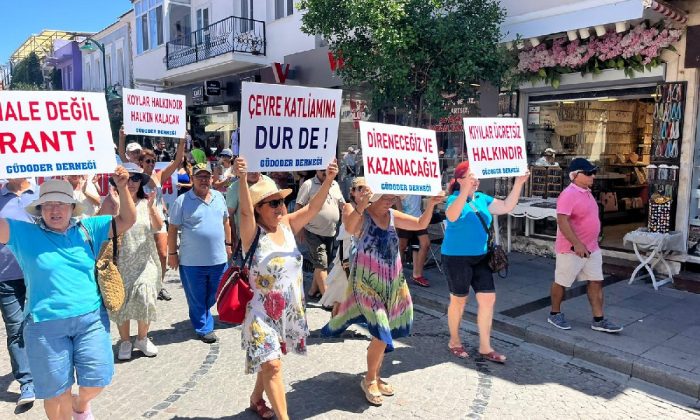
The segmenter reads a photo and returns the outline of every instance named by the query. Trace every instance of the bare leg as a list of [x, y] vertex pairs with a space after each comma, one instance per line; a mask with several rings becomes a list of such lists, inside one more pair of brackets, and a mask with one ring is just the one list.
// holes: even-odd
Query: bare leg
[[603, 306], [604, 302], [603, 289], [603, 281], [589, 281], [587, 288], [587, 293], [594, 317], [603, 317]]
[[78, 413], [82, 413], [88, 410], [90, 401], [92, 400], [100, 394], [104, 388], [100, 387], [84, 387], [80, 386], [77, 398], [73, 398], [73, 411]]
[[561, 312], [561, 304], [564, 298], [565, 288], [557, 283], [553, 282], [551, 288], [551, 312]]
[[137, 321], [138, 328], [137, 339], [142, 340], [146, 338], [148, 333], [150, 324], [142, 321]]
[[413, 253], [413, 277], [421, 277], [423, 274], [423, 270], [424, 266], [427, 256], [430, 245], [430, 241], [428, 235], [418, 235], [419, 245], [419, 250]]
[[161, 280], [164, 279], [167, 268], [166, 264], [167, 258], [167, 233], [155, 233], [154, 236], [159, 257], [161, 266]]
[[262, 371], [257, 373], [256, 382], [250, 399], [252, 404], [256, 403], [263, 398], [264, 386], [264, 380]]
[[326, 286], [327, 270], [323, 269], [315, 269], [314, 272], [314, 280], [316, 284], [318, 290], [322, 295], [324, 294], [326, 290]]
[[263, 383], [265, 392], [270, 400], [271, 405], [278, 420], [288, 420], [286, 398], [282, 375], [282, 367], [281, 360], [277, 359], [272, 361], [264, 363], [262, 367]]
[[367, 374], [365, 378], [367, 383], [378, 379], [380, 367], [383, 359], [386, 343], [373, 337], [367, 352]]
[[459, 329], [465, 306], [467, 302], [468, 296], [458, 297], [450, 294], [450, 302], [447, 313], [448, 315], [448, 326], [450, 334], [449, 347], [454, 348], [462, 346], [461, 337], [460, 339]]
[[62, 394], [54, 398], [44, 400], [44, 409], [48, 419], [51, 420], [68, 420], [72, 418], [72, 412], [73, 408], [72, 403], [71, 388]]
[[487, 354], [493, 351], [490, 342], [490, 336], [492, 328], [493, 315], [496, 298], [495, 292], [490, 292], [488, 293], [476, 293], [476, 298], [478, 306], [477, 311], [477, 323], [479, 331], [479, 352], [483, 354]]
[[120, 340], [124, 342], [126, 341], [130, 341], [130, 321], [125, 321], [125, 322], [119, 325], [118, 324], [118, 329], [120, 337]]

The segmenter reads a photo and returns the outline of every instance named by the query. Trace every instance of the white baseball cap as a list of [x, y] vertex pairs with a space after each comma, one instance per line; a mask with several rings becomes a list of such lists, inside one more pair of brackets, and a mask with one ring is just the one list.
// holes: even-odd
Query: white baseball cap
[[135, 142], [131, 142], [133, 143], [129, 143], [126, 147], [126, 152], [128, 152], [141, 151], [142, 149], [141, 145]]

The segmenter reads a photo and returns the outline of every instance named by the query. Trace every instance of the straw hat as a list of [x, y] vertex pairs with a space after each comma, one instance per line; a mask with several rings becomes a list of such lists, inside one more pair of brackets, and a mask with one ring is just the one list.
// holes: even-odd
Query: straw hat
[[75, 205], [71, 216], [76, 217], [84, 212], [84, 207], [74, 198], [72, 185], [67, 181], [55, 179], [51, 179], [45, 181], [40, 187], [39, 198], [24, 208], [28, 213], [35, 216], [41, 216], [41, 212], [38, 207], [47, 202], [58, 202]]
[[252, 185], [249, 190], [251, 198], [252, 204], [254, 207], [266, 198], [276, 194], [280, 194], [282, 200], [292, 193], [292, 189], [279, 189], [274, 181], [262, 177], [258, 182]]

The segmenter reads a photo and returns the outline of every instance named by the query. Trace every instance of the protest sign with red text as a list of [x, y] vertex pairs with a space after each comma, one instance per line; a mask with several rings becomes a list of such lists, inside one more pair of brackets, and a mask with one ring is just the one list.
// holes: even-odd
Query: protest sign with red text
[[112, 173], [117, 164], [111, 129], [104, 94], [95, 92], [44, 91], [0, 91], [0, 178], [9, 178], [96, 173]]
[[464, 118], [464, 129], [466, 136], [466, 142], [467, 154], [471, 170], [477, 178], [512, 177], [526, 174], [528, 170], [525, 141], [525, 135], [521, 118]]
[[186, 130], [186, 103], [185, 96], [149, 91], [129, 89], [123, 88], [123, 110], [124, 130], [127, 135], [140, 135], [166, 137], [183, 138]]
[[433, 196], [442, 190], [438, 150], [435, 131], [417, 128], [360, 121], [359, 124], [363, 157], [364, 173], [367, 183], [374, 193], [405, 195], [403, 194]]
[[242, 86], [242, 104], [240, 134], [240, 155], [247, 159], [248, 169], [252, 171], [289, 171], [323, 169], [331, 162], [335, 155], [340, 114], [342, 90], [338, 89], [308, 88], [304, 87], [244, 82]]

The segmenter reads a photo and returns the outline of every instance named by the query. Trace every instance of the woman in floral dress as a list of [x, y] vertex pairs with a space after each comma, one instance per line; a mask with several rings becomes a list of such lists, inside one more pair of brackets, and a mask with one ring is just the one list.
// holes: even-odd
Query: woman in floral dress
[[[242, 328], [242, 347], [246, 352], [246, 373], [257, 373], [257, 380], [250, 399], [250, 408], [262, 418], [270, 418], [275, 414], [279, 420], [288, 419], [285, 393], [281, 370], [281, 356], [290, 350], [305, 355], [308, 330], [304, 308], [302, 277], [302, 257], [297, 247], [294, 237], [320, 210], [338, 171], [335, 160], [326, 169], [327, 176], [318, 192], [311, 200], [308, 205], [293, 213], [287, 214], [283, 199], [291, 193], [290, 189], [279, 190], [273, 181], [262, 179], [251, 187], [241, 182], [239, 191], [240, 219], [240, 236], [243, 251], [253, 252], [249, 281], [254, 294], [248, 305]], [[244, 179], [247, 172], [246, 161], [242, 158], [237, 158], [235, 164], [236, 175]], [[270, 410], [263, 398], [263, 392], [269, 397], [272, 406]]]
[[367, 400], [374, 405], [382, 405], [384, 396], [394, 396], [394, 388], [380, 378], [380, 371], [385, 352], [393, 351], [393, 339], [409, 335], [413, 319], [413, 307], [408, 287], [404, 276], [399, 252], [396, 228], [407, 230], [417, 230], [426, 229], [431, 219], [435, 205], [444, 198], [442, 194], [432, 198], [423, 214], [418, 218], [391, 208], [397, 199], [395, 195], [373, 195], [367, 186], [362, 193], [358, 195], [356, 208], [352, 209], [346, 208], [343, 215], [343, 222], [347, 230], [357, 238], [355, 252], [352, 258], [347, 298], [340, 306], [338, 312], [323, 329], [322, 333], [327, 336], [338, 335], [354, 323], [365, 322], [372, 337], [367, 353], [367, 373], [360, 384]]

